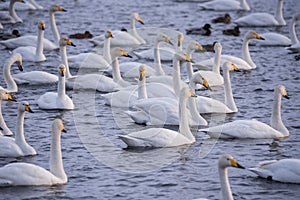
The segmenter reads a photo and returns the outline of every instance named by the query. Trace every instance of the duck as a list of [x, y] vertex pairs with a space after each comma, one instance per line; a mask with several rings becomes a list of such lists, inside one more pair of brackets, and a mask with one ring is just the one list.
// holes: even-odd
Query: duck
[[50, 171], [47, 170], [37, 165], [29, 163], [20, 162], [16, 162], [8, 164], [0, 168], [0, 186], [4, 187], [13, 186], [46, 186], [65, 184], [68, 182], [68, 178], [64, 170], [62, 158], [61, 145], [61, 132], [66, 132], [63, 123], [61, 119], [55, 119], [52, 124], [52, 136], [50, 152]]
[[211, 30], [212, 28], [210, 24], [206, 24], [201, 28], [195, 28], [187, 29], [186, 32], [187, 35], [191, 34], [195, 35], [210, 36], [211, 34]]
[[[129, 47], [136, 46], [146, 44], [146, 42], [138, 33], [136, 29], [135, 21], [139, 22], [140, 24], [144, 25], [144, 23], [142, 19], [139, 14], [139, 13], [136, 12], [131, 15], [130, 25], [131, 27], [130, 31], [113, 31], [114, 39], [111, 40], [111, 46], [114, 47], [126, 47], [131, 46]], [[95, 45], [103, 45], [103, 42], [105, 37], [102, 35], [100, 36], [96, 36], [89, 40], [91, 42]]]
[[281, 97], [289, 98], [288, 94], [285, 87], [282, 85], [280, 85], [275, 88], [274, 93], [274, 100], [272, 113], [271, 118], [271, 126], [268, 125], [257, 120], [235, 120], [235, 121], [212, 127], [205, 129], [201, 129], [199, 130], [208, 133], [210, 137], [215, 138], [220, 138], [224, 139], [231, 138], [246, 139], [244, 138], [255, 139], [278, 139], [285, 138], [289, 136], [289, 131], [284, 125], [281, 119]]
[[65, 83], [66, 75], [65, 77], [66, 68], [64, 64], [60, 64], [58, 67], [58, 75], [59, 79], [58, 84], [58, 88], [57, 92], [47, 92], [39, 97], [37, 101], [37, 103], [40, 109], [50, 110], [54, 109], [67, 110], [72, 110], [74, 109], [74, 105], [72, 99], [66, 94], [66, 90]]
[[69, 35], [69, 38], [74, 39], [88, 39], [93, 38], [93, 34], [92, 34], [88, 31], [83, 32], [85, 33], [77, 33]]
[[87, 74], [77, 75], [76, 77], [70, 78], [67, 81], [67, 88], [75, 90], [85, 89], [86, 90], [96, 90], [102, 92], [112, 92], [120, 90], [120, 88], [123, 88], [131, 85], [132, 84], [127, 81], [125, 81], [122, 77], [120, 73], [119, 67], [119, 63], [118, 59], [120, 56], [132, 58], [133, 57], [126, 52], [126, 51], [119, 47], [117, 47], [112, 49], [111, 54], [112, 60], [112, 78], [106, 76], [102, 74]]
[[21, 3], [25, 3], [25, 1], [23, 0], [10, 0], [9, 9], [9, 11], [0, 12], [0, 18], [1, 22], [5, 24], [6, 23], [13, 23], [11, 24], [19, 23], [23, 23], [23, 21], [17, 14], [15, 10], [15, 6], [14, 8], [15, 3], [19, 2]]
[[268, 13], [252, 13], [248, 15], [242, 17], [234, 21], [234, 23], [241, 27], [257, 27], [276, 26], [284, 26], [287, 24], [286, 23], [283, 17], [283, 11], [282, 13], [283, 5], [283, 0], [278, 0], [275, 16], [272, 15]]
[[18, 110], [17, 121], [16, 125], [15, 138], [8, 137], [6, 136], [0, 137], [0, 144], [2, 149], [0, 153], [0, 157], [20, 157], [24, 156], [35, 155], [37, 154], [35, 149], [26, 142], [24, 134], [24, 121], [25, 113], [26, 111], [32, 113], [33, 113], [28, 102], [27, 101], [23, 101], [19, 103]]
[[241, 0], [237, 1], [233, 0], [214, 0], [207, 2], [198, 4], [199, 8], [203, 10], [207, 10], [224, 11], [232, 11], [236, 10], [249, 11], [250, 9], [247, 0]]
[[226, 35], [239, 36], [240, 34], [239, 26], [236, 26], [232, 29], [226, 29], [222, 31], [223, 35]]
[[16, 29], [13, 29], [11, 33], [4, 33], [0, 35], [0, 37], [2, 40], [6, 40], [8, 39], [20, 37], [22, 35], [20, 31]]
[[284, 183], [294, 183], [299, 184], [300, 182], [300, 159], [288, 158], [284, 159], [278, 160], [269, 160], [258, 163], [260, 164], [256, 167], [251, 168], [247, 168], [252, 172], [256, 174], [260, 177], [265, 178], [269, 180], [276, 181]]
[[222, 16], [212, 19], [212, 23], [219, 23], [230, 24], [231, 20], [231, 16], [227, 13], [223, 16]]
[[38, 38], [37, 40], [36, 47], [30, 46], [22, 46], [17, 48], [12, 51], [13, 54], [18, 53], [20, 53], [22, 56], [23, 61], [37, 62], [41, 62], [46, 60], [46, 58], [43, 52], [44, 48], [43, 45], [45, 26], [45, 24], [43, 20], [40, 20], [38, 24]]
[[289, 33], [291, 41], [291, 46], [286, 48], [289, 52], [294, 53], [300, 53], [300, 44], [296, 34], [295, 27], [295, 26], [297, 22], [298, 20], [299, 22], [300, 17], [300, 13], [297, 13], [293, 15], [293, 18], [291, 24], [290, 23]]
[[195, 95], [189, 88], [183, 87], [180, 92], [179, 107], [180, 119], [179, 132], [175, 131], [164, 128], [152, 128], [146, 129], [141, 131], [133, 132], [127, 135], [119, 135], [119, 138], [129, 147], [146, 147], [159, 148], [174, 147], [184, 145], [188, 145], [193, 144], [196, 140], [189, 127], [188, 120], [186, 113], [187, 111], [186, 105], [188, 97], [194, 97]]
[[3, 89], [0, 88], [0, 126], [2, 130], [0, 132], [0, 136], [7, 135], [5, 136], [9, 136], [13, 135], [13, 133], [7, 126], [4, 120], [2, 113], [2, 108], [1, 104], [3, 100], [8, 101], [16, 101], [16, 100], [12, 94], [10, 93], [9, 93]]
[[8, 87], [4, 89], [3, 87], [0, 86], [0, 89], [3, 89], [8, 92], [13, 93], [14, 93], [18, 92], [18, 88], [17, 84], [13, 78], [11, 74], [11, 67], [15, 62], [17, 65], [19, 70], [22, 71], [23, 71], [22, 60], [22, 55], [18, 53], [14, 54], [12, 54], [6, 61], [4, 64], [3, 69], [3, 74], [4, 80], [7, 86]]
[[[45, 38], [44, 39], [44, 50], [51, 50], [58, 49], [59, 45], [59, 41], [60, 35], [56, 26], [54, 13], [57, 11], [65, 12], [66, 10], [64, 9], [60, 6], [56, 5], [52, 5], [50, 8], [49, 12], [50, 16], [50, 21], [52, 32], [54, 36], [55, 39], [55, 43], [54, 43], [49, 40]], [[38, 37], [35, 35], [23, 35], [23, 36], [6, 40], [0, 41], [0, 44], [4, 46], [9, 49], [13, 49], [17, 48], [21, 46], [31, 46], [36, 47], [37, 45]]]

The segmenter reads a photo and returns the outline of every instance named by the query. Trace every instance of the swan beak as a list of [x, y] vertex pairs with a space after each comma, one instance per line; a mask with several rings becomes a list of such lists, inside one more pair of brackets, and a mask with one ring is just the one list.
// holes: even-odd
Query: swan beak
[[67, 133], [67, 131], [63, 128], [61, 131], [65, 133]]
[[29, 105], [25, 105], [25, 111], [27, 111], [31, 113], [34, 113], [31, 109]]
[[206, 79], [204, 78], [202, 78], [202, 83], [203, 81], [202, 85], [207, 89], [211, 90], [211, 89]]
[[186, 55], [185, 58], [186, 61], [189, 62], [193, 63], [193, 62], [190, 56]]
[[282, 96], [285, 97], [283, 98], [289, 99], [291, 98], [287, 95], [289, 94], [286, 94]]
[[111, 31], [107, 31], [107, 37], [109, 38], [113, 38], [113, 35]]
[[18, 69], [22, 72], [23, 71], [23, 67], [22, 64], [18, 64]]
[[237, 72], [241, 72], [240, 71], [236, 65], [234, 64], [232, 64], [233, 70]]
[[60, 67], [59, 72], [61, 76], [61, 77], [65, 77], [64, 76], [65, 69], [63, 68], [61, 68]]
[[197, 44], [197, 50], [199, 51], [203, 51], [204, 50], [202, 46], [203, 45]]
[[241, 169], [245, 169], [246, 168], [242, 166], [234, 159], [230, 159], [230, 163], [232, 167], [241, 168]]
[[7, 93], [8, 97], [8, 100], [11, 101], [17, 102], [17, 101], [13, 95], [9, 93]]
[[144, 79], [145, 75], [145, 71], [142, 71], [140, 72], [139, 81], [142, 81]]
[[66, 10], [60, 6], [57, 7], [58, 11], [67, 12], [67, 10]]
[[72, 42], [70, 39], [66, 39], [66, 44], [70, 46], [76, 47], [77, 46], [73, 43]]
[[197, 97], [193, 91], [192, 90], [188, 91], [190, 92], [190, 96], [193, 97]]
[[130, 56], [125, 50], [122, 55], [122, 56], [132, 58], [131, 54]]
[[141, 17], [139, 16], [138, 15], [137, 21], [143, 25], [144, 25], [144, 23]]
[[173, 44], [169, 38], [168, 37], [164, 37], [164, 42], [168, 43], [173, 46]]
[[262, 40], [266, 40], [258, 34], [256, 34], [256, 39]]

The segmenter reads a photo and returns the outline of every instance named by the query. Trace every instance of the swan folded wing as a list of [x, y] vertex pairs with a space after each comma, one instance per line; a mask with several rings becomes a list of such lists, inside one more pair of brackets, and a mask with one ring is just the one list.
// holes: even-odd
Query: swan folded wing
[[227, 1], [219, 0], [221, 1], [216, 0], [215, 1], [199, 4], [199, 7], [203, 9], [210, 10], [236, 10], [241, 9], [240, 4], [238, 1]]
[[235, 23], [239, 25], [240, 26], [258, 26], [262, 27], [267, 26], [271, 26], [278, 25], [278, 21], [274, 18], [274, 16], [268, 13], [252, 13], [252, 14], [242, 17], [236, 20], [235, 19]]
[[43, 84], [54, 83], [58, 82], [58, 78], [56, 75], [50, 74], [46, 72], [40, 71], [33, 71], [29, 72], [25, 72], [17, 74], [14, 74], [13, 77], [17, 84]]
[[0, 145], [1, 149], [0, 153], [0, 157], [17, 157], [22, 156], [24, 155], [20, 147], [16, 144], [14, 139], [9, 137], [5, 137], [5, 136], [0, 138]]
[[229, 61], [233, 63], [237, 66], [238, 66], [239, 71], [240, 70], [246, 70], [255, 69], [256, 67], [256, 66], [254, 67], [248, 64], [244, 59], [237, 57], [229, 55], [224, 55], [226, 54], [222, 55], [221, 56], [221, 62], [220, 62], [222, 66], [225, 62]]

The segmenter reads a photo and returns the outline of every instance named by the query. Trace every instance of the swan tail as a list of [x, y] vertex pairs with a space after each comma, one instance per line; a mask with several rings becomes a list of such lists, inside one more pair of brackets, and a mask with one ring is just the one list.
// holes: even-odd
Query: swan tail
[[269, 179], [272, 179], [273, 175], [270, 171], [264, 169], [259, 167], [255, 168], [248, 168], [248, 170], [256, 174], [261, 177]]
[[118, 138], [122, 140], [125, 144], [127, 144], [128, 147], [139, 147], [148, 146], [144, 144], [144, 141], [137, 139], [139, 138], [134, 138], [130, 136], [126, 135], [119, 135]]

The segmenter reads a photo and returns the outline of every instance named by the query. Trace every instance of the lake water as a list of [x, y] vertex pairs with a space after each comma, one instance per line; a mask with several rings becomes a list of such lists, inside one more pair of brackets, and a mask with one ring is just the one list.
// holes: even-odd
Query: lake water
[[[38, 86], [20, 85], [17, 100], [28, 100], [34, 113], [26, 113], [25, 122], [25, 131], [27, 142], [37, 150], [38, 156], [21, 158], [0, 158], [0, 166], [13, 162], [26, 162], [33, 163], [49, 169], [51, 126], [53, 119], [59, 117], [63, 119], [67, 133], [62, 135], [62, 147], [64, 167], [69, 179], [67, 185], [47, 187], [9, 187], [0, 189], [0, 199], [144, 199], [192, 199], [199, 198], [220, 199], [220, 185], [217, 170], [217, 160], [222, 153], [231, 153], [244, 167], [252, 167], [265, 160], [288, 158], [299, 158], [300, 100], [300, 75], [299, 62], [282, 47], [268, 47], [250, 46], [251, 57], [257, 65], [257, 69], [244, 73], [231, 73], [232, 87], [239, 113], [219, 117], [211, 115], [203, 116], [212, 124], [218, 120], [249, 119], [253, 118], [269, 124], [273, 99], [273, 88], [280, 84], [285, 85], [290, 96], [290, 100], [282, 99], [282, 118], [290, 133], [290, 137], [278, 142], [278, 147], [270, 146], [272, 140], [213, 140], [202, 133], [194, 130], [197, 142], [193, 145], [174, 148], [143, 150], [125, 150], [126, 145], [116, 136], [147, 128], [134, 124], [124, 113], [124, 109], [111, 108], [105, 105], [100, 92], [67, 91], [68, 95], [72, 96], [76, 107], [75, 111], [50, 111], [40, 110], [36, 103], [37, 98], [47, 91], [56, 91], [56, 85], [42, 85]], [[129, 28], [129, 19], [132, 12], [139, 12], [145, 25], [136, 24], [142, 34], [146, 30], [168, 29], [175, 43], [176, 31], [184, 32], [189, 28], [201, 26], [226, 12], [200, 11], [197, 7], [197, 3], [187, 2], [179, 3], [171, 0], [135, 1], [69, 0], [60, 5], [69, 11], [65, 13], [56, 13], [57, 24], [62, 35], [67, 35], [88, 30], [95, 35], [103, 34], [107, 30], [114, 30], [124, 27]], [[231, 186], [235, 199], [300, 199], [300, 185], [273, 182], [260, 178], [246, 170], [228, 169]], [[233, 27], [235, 25], [214, 24], [212, 35], [208, 37], [194, 35], [190, 37], [185, 36], [185, 42], [192, 38], [202, 44], [212, 43], [217, 40], [223, 45], [223, 53], [240, 56], [243, 36], [250, 28], [242, 28], [240, 37], [222, 36], [222, 29]], [[36, 34], [36, 23], [43, 18], [46, 23], [45, 37], [53, 41], [49, 23], [48, 11], [19, 11], [19, 16], [25, 20], [23, 24], [5, 26], [4, 32], [9, 32], [16, 27], [24, 34]], [[43, 70], [56, 74], [60, 59], [58, 51], [44, 51], [48, 61], [40, 63], [23, 62], [24, 71]], [[4, 117], [8, 126], [13, 130], [16, 122], [17, 103], [2, 102], [2, 108]], [[248, 0], [253, 12], [263, 11], [273, 13], [275, 9], [276, 1]], [[88, 40], [73, 40], [77, 47], [66, 47], [69, 55], [96, 50]], [[296, 0], [284, 1], [284, 17], [287, 23], [291, 21], [293, 14], [300, 11], [300, 3]], [[254, 28], [258, 33], [277, 31], [288, 36], [288, 27]], [[10, 56], [9, 51], [1, 47], [0, 51], [2, 64]], [[247, 13], [241, 12], [229, 12], [234, 20]], [[46, 8], [50, 7], [50, 1], [37, 1]], [[120, 62], [135, 61], [134, 59], [122, 58]], [[14, 66], [11, 73], [21, 73]], [[74, 76], [79, 69], [72, 68], [71, 72]], [[142, 61], [151, 65], [151, 61]], [[163, 63], [169, 67], [172, 63]], [[0, 84], [4, 86], [3, 77]], [[300, 32], [299, 25], [296, 32]], [[213, 56], [207, 52], [206, 56]], [[176, 130], [177, 127], [169, 127]], [[170, 66], [167, 71], [171, 71]]]

